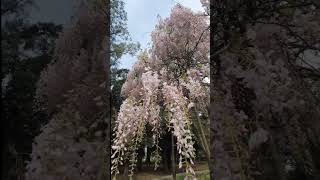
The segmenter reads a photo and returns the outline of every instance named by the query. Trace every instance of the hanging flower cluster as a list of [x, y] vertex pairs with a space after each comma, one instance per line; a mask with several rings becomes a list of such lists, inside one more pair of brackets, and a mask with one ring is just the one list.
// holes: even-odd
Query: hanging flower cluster
[[160, 135], [160, 120], [159, 116], [160, 110], [160, 106], [156, 104], [158, 88], [160, 84], [160, 80], [157, 73], [150, 71], [141, 74], [141, 81], [142, 86], [140, 94], [143, 97], [144, 101], [138, 101], [133, 97], [131, 96], [125, 100], [121, 107], [120, 111], [118, 115], [118, 120], [116, 125], [115, 134], [116, 139], [112, 148], [114, 150], [112, 164], [113, 164], [112, 171], [113, 173], [118, 174], [118, 166], [123, 164], [123, 158], [126, 152], [131, 152], [133, 153], [130, 159], [131, 175], [133, 174], [134, 167], [136, 160], [136, 151], [138, 147], [139, 143], [141, 143], [145, 129], [145, 126], [148, 122], [152, 127], [154, 145], [156, 146], [156, 155], [158, 159], [155, 164], [157, 169], [159, 163], [160, 151], [160, 147], [158, 146]]
[[[76, 16], [70, 27], [66, 27], [57, 42], [53, 59], [46, 69], [41, 73], [37, 89], [36, 97], [37, 101], [42, 103], [44, 101], [46, 106], [39, 105], [48, 110], [49, 121], [41, 130], [40, 134], [35, 138], [30, 159], [27, 163], [25, 177], [28, 180], [37, 180], [50, 179], [54, 180], [69, 179], [81, 179], [85, 180], [96, 179], [102, 173], [102, 169], [105, 165], [105, 135], [107, 134], [105, 126], [105, 100], [104, 96], [105, 92], [105, 60], [106, 52], [104, 39], [106, 36], [106, 31], [105, 14], [92, 9], [91, 3], [86, 3], [80, 6]], [[84, 42], [88, 42], [87, 47], [83, 47]], [[97, 37], [93, 40], [91, 37]]]
[[[142, 78], [141, 78], [143, 86], [145, 92], [145, 96], [144, 107], [146, 111], [145, 116], [146, 119], [150, 125], [151, 125], [153, 134], [152, 137], [154, 145], [156, 149], [154, 155], [155, 153], [155, 161], [156, 159], [155, 166], [155, 170], [158, 167], [161, 159], [160, 152], [161, 148], [159, 146], [159, 141], [161, 133], [160, 127], [161, 123], [160, 114], [160, 107], [157, 103], [157, 96], [159, 88], [160, 82], [161, 82], [159, 78], [157, 73], [150, 71], [145, 72], [147, 73], [142, 74]], [[148, 69], [150, 68], [145, 68]]]
[[177, 139], [177, 149], [180, 155], [179, 160], [179, 167], [181, 169], [183, 161], [187, 165], [186, 172], [194, 174], [194, 172], [190, 164], [194, 164], [192, 159], [194, 159], [195, 155], [195, 150], [193, 146], [194, 142], [193, 141], [191, 130], [191, 122], [188, 116], [188, 100], [183, 95], [181, 91], [175, 86], [164, 83], [163, 92], [165, 103], [166, 108], [169, 112], [169, 117], [168, 115], [169, 122], [173, 129], [173, 133]]
[[130, 152], [130, 147], [132, 147], [133, 139], [138, 138], [136, 139], [141, 138], [139, 132], [143, 131], [144, 125], [145, 125], [143, 117], [144, 111], [143, 107], [138, 105], [134, 98], [127, 98], [123, 103], [121, 107], [122, 107], [118, 115], [118, 119], [121, 119], [121, 121], [117, 121], [115, 132], [115, 139], [113, 143], [112, 148], [114, 151], [112, 156], [111, 157], [113, 158], [112, 163], [114, 165], [111, 169], [112, 173], [119, 173], [118, 169], [116, 167], [123, 164], [124, 156], [126, 152]]

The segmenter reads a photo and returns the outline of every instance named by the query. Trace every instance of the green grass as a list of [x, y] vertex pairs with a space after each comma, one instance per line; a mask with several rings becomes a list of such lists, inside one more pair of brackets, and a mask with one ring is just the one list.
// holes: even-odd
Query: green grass
[[[152, 171], [154, 170], [149, 168], [151, 167], [144, 167], [143, 170], [144, 171], [138, 172], [134, 175], [133, 180], [172, 180], [172, 176], [170, 172], [169, 171], [165, 172], [161, 171]], [[201, 162], [197, 162], [194, 168], [196, 175], [197, 179], [200, 180], [210, 180], [210, 177], [208, 165], [205, 161]], [[184, 170], [177, 167], [177, 175], [176, 173], [177, 180], [184, 180], [184, 178], [186, 174], [182, 172]], [[118, 178], [118, 180], [124, 180], [127, 178], [124, 178], [121, 174]], [[180, 174], [179, 172], [180, 170]]]
[[[203, 170], [205, 171], [200, 171], [196, 172], [196, 176], [198, 180], [210, 180], [210, 177], [209, 170]], [[178, 174], [177, 175], [177, 180], [184, 180], [184, 178], [186, 174], [184, 173], [180, 173]], [[172, 180], [172, 175], [168, 176], [165, 176], [157, 179], [160, 180]]]

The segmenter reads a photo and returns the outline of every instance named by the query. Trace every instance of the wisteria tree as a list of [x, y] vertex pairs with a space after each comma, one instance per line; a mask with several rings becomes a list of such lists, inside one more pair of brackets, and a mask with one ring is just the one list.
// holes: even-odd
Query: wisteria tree
[[137, 151], [143, 139], [147, 123], [152, 127], [155, 163], [155, 169], [159, 166], [159, 162], [161, 161], [159, 141], [164, 130], [160, 127], [164, 124], [167, 130], [175, 136], [177, 148], [179, 156], [179, 168], [185, 167], [188, 176], [194, 176], [195, 174], [193, 167], [195, 155], [195, 150], [194, 146], [195, 134], [201, 141], [201, 146], [209, 160], [208, 129], [203, 127], [208, 127], [209, 77], [209, 20], [205, 13], [196, 13], [178, 4], [172, 10], [170, 17], [163, 20], [161, 19], [152, 34], [152, 48], [148, 51], [143, 52], [138, 58], [137, 62], [129, 73], [127, 80], [122, 88], [122, 95], [126, 98], [121, 106], [114, 131], [115, 136], [112, 147], [113, 151], [112, 160], [112, 172], [115, 178], [120, 173], [119, 167], [129, 160], [130, 164], [130, 177], [134, 173], [137, 160]]
[[[107, 1], [95, 0], [97, 1], [81, 1], [79, 8], [74, 15], [71, 22], [60, 35], [56, 45], [54, 56], [50, 63], [42, 73], [38, 83], [37, 92], [35, 100], [35, 111], [40, 109], [48, 113], [49, 118], [49, 122], [42, 127], [41, 132], [34, 140], [33, 149], [31, 156], [31, 160], [27, 166], [26, 179], [55, 179], [59, 180], [64, 179], [108, 179], [110, 176], [110, 167], [108, 163], [110, 160], [110, 151], [105, 149], [110, 149], [110, 120], [109, 116], [111, 107], [106, 105], [106, 88], [110, 78], [107, 73], [110, 65], [107, 57], [111, 57], [113, 64], [123, 53], [132, 52], [134, 46], [128, 42], [125, 20], [125, 15], [123, 7], [123, 2], [119, 0], [113, 0], [110, 5]], [[108, 19], [108, 10], [111, 6], [110, 14], [112, 19]], [[107, 33], [110, 25], [110, 33]], [[110, 44], [107, 42], [113, 38]]]
[[318, 1], [305, 0], [289, 1], [212, 1], [211, 5], [212, 45], [210, 52], [212, 60], [211, 75], [212, 74], [210, 119], [211, 131], [211, 177], [217, 179], [318, 179], [320, 175], [319, 157], [316, 152], [320, 150], [319, 141], [319, 92], [319, 54], [320, 50], [319, 5]]
[[42, 133], [36, 137], [31, 156], [31, 161], [28, 165], [27, 179], [91, 179], [97, 177], [103, 164], [104, 154], [104, 144], [105, 130], [102, 125], [105, 121], [103, 113], [104, 105], [105, 81], [106, 77], [105, 70], [105, 62], [106, 50], [104, 49], [106, 36], [106, 18], [101, 11], [94, 10], [95, 6], [91, 4], [87, 4], [79, 9], [71, 26], [65, 28], [57, 43], [53, 59], [46, 69], [42, 73], [38, 83], [36, 103], [39, 108], [45, 108], [49, 115], [50, 120], [46, 125], [42, 127]]
[[35, 87], [41, 71], [51, 59], [52, 51], [54, 47], [54, 42], [58, 36], [58, 32], [61, 31], [61, 25], [50, 22], [28, 22], [30, 10], [35, 4], [32, 0], [15, 0], [11, 1], [5, 0], [1, 0], [1, 40], [2, 98], [2, 109], [1, 114], [3, 123], [2, 127], [5, 127], [2, 132], [3, 141], [2, 146], [2, 179], [20, 179], [24, 177], [25, 165], [24, 161], [29, 160], [29, 155], [32, 149], [32, 143], [33, 139], [39, 132], [39, 128], [42, 123], [46, 121], [45, 116], [40, 112], [34, 113], [32, 107], [33, 97], [35, 93]]

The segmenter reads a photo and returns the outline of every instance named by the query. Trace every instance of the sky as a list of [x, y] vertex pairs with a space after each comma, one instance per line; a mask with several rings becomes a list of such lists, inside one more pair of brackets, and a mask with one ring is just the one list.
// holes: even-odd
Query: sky
[[[162, 18], [169, 17], [171, 10], [175, 4], [179, 3], [185, 6], [190, 8], [195, 11], [204, 11], [201, 5], [200, 0], [124, 0], [125, 4], [125, 11], [127, 12], [128, 22], [127, 21], [128, 26], [128, 30], [134, 42], [138, 42], [141, 44], [141, 48], [144, 49], [152, 46], [150, 45], [151, 37], [151, 33], [155, 27], [158, 21], [158, 15]], [[132, 56], [128, 55], [124, 55], [120, 60], [119, 68], [131, 69], [132, 65], [136, 62], [136, 58]]]
[[[190, 8], [195, 11], [204, 11], [199, 0], [124, 0], [125, 4], [125, 11], [127, 12], [128, 22], [128, 30], [131, 35], [133, 41], [141, 43], [141, 48], [144, 49], [150, 47], [151, 33], [158, 21], [157, 15], [163, 18], [168, 17], [173, 6], [178, 3]], [[30, 15], [30, 21], [33, 22], [39, 21], [46, 22], [54, 22], [60, 24], [67, 24], [70, 20], [74, 7], [74, 0], [34, 0], [37, 7], [32, 8]], [[136, 61], [136, 57], [129, 55], [124, 55], [120, 60], [119, 68], [125, 68], [130, 69]]]

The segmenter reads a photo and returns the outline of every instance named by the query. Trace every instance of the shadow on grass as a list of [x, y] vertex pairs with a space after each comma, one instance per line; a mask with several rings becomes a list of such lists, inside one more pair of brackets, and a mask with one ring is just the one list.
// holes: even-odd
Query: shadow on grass
[[[196, 172], [196, 176], [198, 180], [210, 180], [210, 177], [209, 170], [206, 170], [202, 171], [198, 171]], [[156, 178], [152, 178], [152, 180], [172, 180], [172, 176], [170, 175], [171, 176], [167, 176]], [[177, 180], [184, 180], [186, 173], [180, 173], [178, 174], [177, 175]]]

